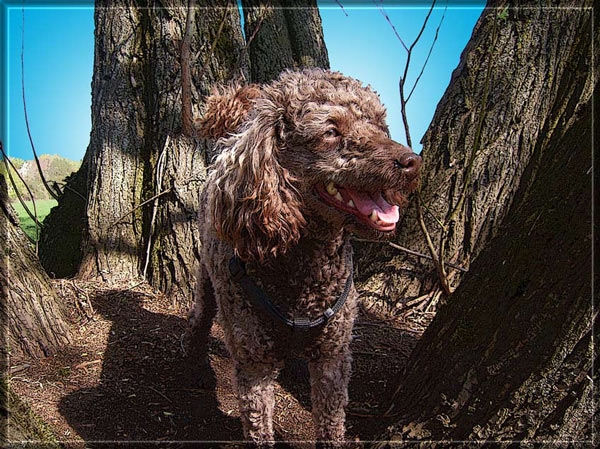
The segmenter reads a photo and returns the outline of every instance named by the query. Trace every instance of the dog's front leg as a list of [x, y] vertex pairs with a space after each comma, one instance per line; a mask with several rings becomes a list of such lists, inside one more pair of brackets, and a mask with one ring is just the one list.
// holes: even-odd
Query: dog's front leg
[[274, 396], [274, 382], [281, 367], [277, 364], [255, 362], [257, 363], [236, 363], [234, 370], [236, 384], [240, 406], [240, 412], [245, 438], [262, 447], [274, 445], [274, 438], [272, 418], [275, 401]]
[[348, 402], [348, 386], [351, 368], [351, 355], [348, 347], [333, 355], [328, 354], [310, 362], [309, 367], [311, 379], [311, 395], [313, 414], [317, 438], [320, 442], [317, 447], [339, 447], [345, 436], [345, 408]]
[[188, 358], [194, 365], [200, 376], [199, 383], [203, 388], [214, 388], [216, 384], [209, 360], [209, 340], [212, 323], [216, 313], [217, 307], [213, 287], [206, 269], [202, 264], [198, 273], [198, 278], [195, 293], [195, 303], [190, 313], [187, 330], [185, 336], [185, 348]]

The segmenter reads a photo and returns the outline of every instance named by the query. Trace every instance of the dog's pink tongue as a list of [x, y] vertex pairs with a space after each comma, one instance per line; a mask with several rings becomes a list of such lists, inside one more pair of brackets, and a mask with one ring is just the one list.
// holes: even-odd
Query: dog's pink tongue
[[353, 190], [347, 188], [345, 189], [352, 199], [356, 207], [362, 215], [369, 216], [374, 209], [378, 216], [379, 220], [387, 224], [393, 224], [398, 222], [399, 218], [399, 210], [398, 206], [387, 203], [380, 193], [370, 194], [366, 192]]

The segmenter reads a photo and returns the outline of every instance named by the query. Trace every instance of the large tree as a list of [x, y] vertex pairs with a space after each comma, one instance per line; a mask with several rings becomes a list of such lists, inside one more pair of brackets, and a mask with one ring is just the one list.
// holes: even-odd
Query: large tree
[[[552, 132], [561, 126], [553, 110], [560, 95], [561, 80], [569, 75], [572, 63], [570, 57], [582, 40], [591, 40], [591, 32], [587, 23], [591, 2], [565, 1], [532, 5], [526, 1], [491, 0], [478, 21], [423, 139], [422, 197], [424, 222], [430, 234], [433, 246], [438, 254], [442, 243], [446, 260], [468, 268], [471, 262], [492, 239], [510, 208], [526, 168], [540, 147], [545, 147]], [[432, 263], [379, 245], [360, 244], [360, 280], [365, 292], [390, 304], [427, 293], [437, 283], [438, 276]], [[417, 218], [415, 200], [402, 221], [396, 242], [419, 252], [430, 253]], [[462, 277], [462, 272], [448, 268], [452, 287], [457, 287]], [[469, 163], [475, 149], [480, 118], [482, 121], [478, 149], [469, 170]], [[448, 227], [442, 242], [442, 229], [438, 221]], [[450, 216], [456, 207], [456, 214], [451, 221]], [[464, 200], [459, 200], [464, 189]]]
[[[70, 332], [66, 316], [65, 304], [61, 302], [52, 288], [50, 280], [40, 264], [26, 236], [22, 230], [17, 216], [9, 202], [5, 177], [0, 174], [0, 247], [2, 251], [0, 258], [0, 319], [4, 340], [1, 346], [2, 360], [5, 361], [5, 356], [15, 360], [31, 357], [37, 358], [52, 355], [69, 342]], [[1, 369], [7, 366], [3, 363]]]
[[[283, 69], [311, 65], [328, 66], [318, 11], [314, 3], [286, 11], [248, 2], [246, 16], [246, 38], [253, 41], [247, 50], [242, 32], [238, 4], [234, 0], [189, 2], [191, 9], [181, 7], [181, 1], [151, 2], [147, 8], [134, 1], [96, 2], [94, 76], [92, 84], [92, 130], [90, 142], [80, 171], [73, 176], [56, 209], [50, 214], [42, 235], [41, 258], [46, 269], [57, 276], [101, 277], [107, 280], [145, 276], [155, 285], [179, 302], [189, 300], [194, 283], [199, 245], [196, 214], [200, 190], [211, 158], [210, 143], [196, 138], [182, 122], [183, 110], [189, 108], [194, 116], [201, 115], [204, 99], [215, 83], [265, 81]], [[273, 30], [287, 27], [283, 47], [274, 48], [270, 40]], [[135, 207], [162, 192], [161, 196], [143, 207]], [[181, 76], [189, 65], [190, 80]], [[266, 61], [259, 54], [274, 55]], [[83, 201], [74, 191], [81, 193], [88, 201]]]
[[17, 442], [31, 440], [40, 442], [50, 449], [59, 447], [47, 424], [41, 420], [32, 411], [10, 388], [9, 376], [10, 368], [23, 362], [27, 359], [45, 357], [56, 353], [69, 343], [71, 334], [64, 305], [53, 290], [49, 279], [39, 262], [26, 236], [20, 226], [19, 220], [9, 201], [5, 177], [0, 174], [0, 329], [3, 339], [0, 349], [0, 446], [6, 447]]
[[[594, 94], [598, 94], [597, 65], [592, 67], [592, 61], [598, 61], [598, 40], [592, 55], [592, 9], [549, 9], [539, 16], [526, 16], [530, 20], [546, 22], [572, 42], [563, 57], [563, 71], [553, 74], [554, 91], [545, 115], [538, 117], [541, 136], [522, 149], [531, 155], [522, 172], [511, 203], [489, 244], [482, 249], [458, 288], [443, 304], [412, 355], [395, 398], [393, 412], [399, 414], [399, 420], [381, 439], [399, 441], [407, 440], [527, 440], [531, 442], [592, 442], [595, 394], [592, 367], [598, 356], [593, 345], [593, 323], [598, 321], [593, 306], [592, 278], [592, 103]], [[492, 12], [487, 13], [481, 26], [493, 20]], [[525, 13], [510, 10], [511, 15]]]

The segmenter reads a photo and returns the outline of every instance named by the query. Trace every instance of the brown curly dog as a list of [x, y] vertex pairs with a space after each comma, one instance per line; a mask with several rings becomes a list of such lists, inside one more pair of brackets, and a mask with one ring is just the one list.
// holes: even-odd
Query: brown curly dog
[[[226, 343], [234, 363], [235, 379], [245, 437], [258, 445], [273, 445], [274, 383], [285, 358], [292, 355], [307, 358], [311, 380], [311, 398], [317, 438], [322, 444], [336, 446], [344, 440], [345, 419], [351, 363], [350, 343], [358, 296], [352, 282], [351, 233], [367, 238], [387, 239], [393, 234], [407, 195], [416, 186], [421, 159], [408, 148], [390, 139], [385, 119], [386, 112], [377, 94], [357, 81], [334, 72], [312, 69], [298, 72], [287, 71], [269, 85], [230, 86], [216, 90], [207, 102], [205, 113], [198, 126], [203, 135], [216, 140], [216, 157], [202, 197], [200, 214], [203, 248], [195, 308], [191, 312], [188, 338], [199, 363], [206, 364], [206, 340], [215, 311], [224, 330]], [[234, 259], [247, 266], [246, 286], [231, 269]]]

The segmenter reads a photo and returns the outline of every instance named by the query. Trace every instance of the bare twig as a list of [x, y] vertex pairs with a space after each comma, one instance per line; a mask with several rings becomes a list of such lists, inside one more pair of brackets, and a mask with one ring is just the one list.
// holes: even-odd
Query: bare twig
[[[209, 51], [206, 55], [212, 55], [218, 41], [222, 32], [226, 19], [230, 9], [229, 7], [225, 7], [223, 15], [215, 38], [211, 44]], [[201, 70], [198, 75], [198, 79], [201, 79], [206, 71], [208, 64], [204, 64]]]
[[[130, 214], [134, 212], [138, 209], [148, 204], [158, 198], [173, 191], [176, 186], [166, 189], [148, 199], [137, 205], [123, 214], [116, 220], [108, 225], [106, 228], [107, 230], [117, 224]], [[192, 177], [188, 177], [181, 181], [180, 186], [190, 182], [197, 181], [199, 178]]]
[[62, 192], [58, 191], [58, 194], [51, 189], [43, 173], [39, 159], [36, 152], [29, 125], [26, 103], [25, 85], [24, 74], [24, 44], [25, 22], [25, 10], [23, 5], [22, 12], [22, 20], [21, 65], [22, 96], [25, 120], [27, 132], [40, 177], [44, 186], [53, 198], [58, 201], [58, 197]]
[[344, 13], [347, 18], [348, 16], [348, 14], [339, 0], [336, 0], [336, 2], [340, 7]]
[[150, 386], [147, 386], [147, 388], [153, 391], [161, 396], [169, 402], [172, 402], [172, 400], [162, 393], [154, 388]]
[[195, 5], [195, 0], [189, 0], [186, 18], [186, 24], [184, 36], [182, 42], [180, 59], [182, 86], [182, 134], [189, 137], [193, 137], [194, 131], [192, 116], [191, 85], [190, 66], [190, 45], [191, 33], [195, 13], [194, 9]]
[[69, 186], [68, 183], [62, 183], [65, 189], [66, 189], [72, 192], [82, 199], [86, 204], [87, 202], [87, 200], [81, 193], [74, 189]]
[[[95, 312], [94, 308], [86, 291], [79, 287], [75, 282], [76, 281], [71, 280], [71, 284], [74, 290], [79, 293], [85, 298], [87, 306], [89, 310], [89, 314], [84, 311], [84, 313], [88, 319], [88, 321], [92, 319], [95, 313]], [[76, 296], [75, 294], [76, 298], [77, 300], [77, 294]], [[76, 303], [78, 302], [76, 299]]]
[[156, 183], [157, 195], [155, 196], [152, 215], [148, 237], [148, 240], [146, 256], [143, 273], [143, 278], [146, 279], [148, 265], [150, 260], [152, 239], [156, 215], [158, 207], [158, 195], [161, 193], [162, 183], [164, 175], [164, 157], [170, 141], [170, 136], [167, 137], [157, 163], [156, 174]]
[[434, 214], [423, 200], [421, 196], [419, 194], [417, 199], [429, 214], [436, 222], [440, 227], [443, 230], [445, 230], [445, 224]]
[[392, 28], [396, 36], [400, 42], [407, 52], [409, 51], [408, 47], [407, 47], [402, 39], [398, 33], [395, 27], [392, 23], [388, 15], [385, 11], [383, 7], [376, 1], [378, 0], [373, 0], [373, 1], [378, 8], [380, 12]]
[[419, 74], [416, 79], [414, 84], [406, 98], [406, 102], [409, 101], [420, 79], [423, 74], [427, 64], [429, 60], [438, 37], [441, 26], [445, 17], [445, 14], [447, 10], [448, 3], [446, 0], [446, 5], [443, 13], [437, 28], [436, 29], [435, 35], [427, 56]]
[[[391, 247], [411, 255], [429, 260], [433, 260], [431, 256], [417, 251], [415, 251], [392, 242], [386, 241], [371, 240], [367, 239], [353, 238], [354, 241], [374, 243], [385, 243]], [[445, 262], [447, 266], [463, 272], [468, 272], [468, 269], [453, 263], [449, 262]]]
[[424, 309], [424, 312], [427, 313], [429, 312], [431, 307], [436, 304], [441, 296], [442, 292], [441, 290], [434, 295], [433, 295], [427, 303]]
[[[425, 224], [419, 197], [416, 204], [417, 218], [421, 229], [426, 240], [427, 246], [430, 252], [431, 258], [437, 271], [440, 283], [445, 293], [449, 295], [451, 290], [448, 284], [444, 268], [444, 264], [440, 255], [435, 249], [431, 237]], [[416, 194], [420, 197], [420, 191]], [[440, 252], [442, 251], [442, 247], [440, 247]]]
[[407, 50], [407, 58], [403, 74], [399, 80], [399, 88], [401, 103], [401, 112], [408, 146], [412, 148], [412, 141], [406, 113], [406, 104], [408, 100], [406, 98], [404, 89], [409, 67], [411, 61], [412, 51], [422, 35], [425, 29], [436, 2], [436, 0], [433, 0], [432, 4], [417, 36], [410, 46]]
[[411, 308], [412, 307], [419, 304], [433, 296], [433, 291], [426, 294], [420, 296], [411, 300], [407, 301], [403, 304], [403, 309]]
[[258, 21], [258, 23], [250, 37], [245, 44], [241, 51], [237, 61], [236, 68], [234, 71], [235, 74], [240, 69], [243, 59], [248, 52], [250, 46], [253, 41], [257, 35], [262, 26], [263, 22], [266, 18], [268, 9], [265, 8]]
[[169, 193], [174, 189], [171, 187], [167, 189], [142, 202], [122, 215], [116, 220], [107, 226], [107, 230], [120, 222], [130, 214], [134, 212], [141, 207], [164, 195]]
[[[2, 154], [5, 167], [8, 176], [14, 191], [21, 204], [26, 212], [33, 221], [36, 226], [36, 237], [35, 241], [25, 234], [30, 241], [35, 244], [36, 255], [38, 251], [39, 229], [41, 225], [37, 218], [37, 210], [34, 196], [31, 190], [10, 159], [4, 150], [2, 141], [0, 139], [0, 151]], [[22, 197], [11, 172], [10, 168], [16, 173], [20, 180], [27, 190], [30, 196], [34, 211], [32, 214], [25, 201]]]

